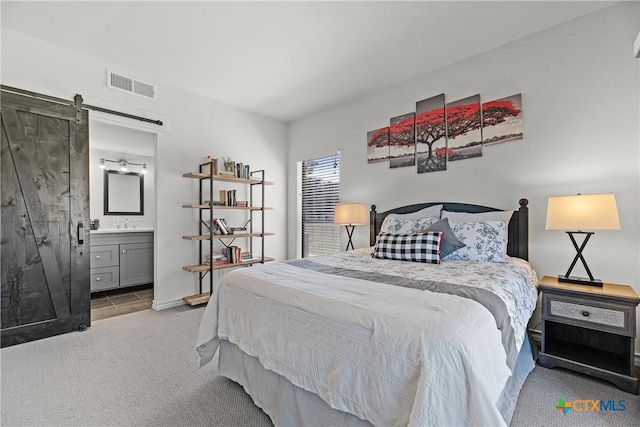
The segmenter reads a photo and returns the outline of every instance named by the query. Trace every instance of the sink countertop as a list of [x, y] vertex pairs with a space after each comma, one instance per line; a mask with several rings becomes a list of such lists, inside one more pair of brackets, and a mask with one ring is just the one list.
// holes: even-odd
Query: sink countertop
[[144, 228], [140, 227], [142, 228], [118, 228], [91, 230], [90, 231], [91, 234], [98, 234], [117, 233], [121, 233], [144, 232], [152, 232], [155, 230], [152, 228]]

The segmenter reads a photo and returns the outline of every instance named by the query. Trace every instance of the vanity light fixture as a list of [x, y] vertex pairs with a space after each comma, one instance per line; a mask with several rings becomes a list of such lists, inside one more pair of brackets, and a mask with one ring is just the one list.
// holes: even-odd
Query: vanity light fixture
[[107, 169], [106, 163], [118, 164], [119, 170], [123, 172], [127, 172], [130, 165], [137, 166], [141, 166], [141, 170], [140, 173], [145, 174], [147, 173], [147, 167], [146, 163], [140, 163], [130, 162], [125, 159], [113, 160], [102, 158], [100, 160], [100, 166], [99, 164], [100, 169]]

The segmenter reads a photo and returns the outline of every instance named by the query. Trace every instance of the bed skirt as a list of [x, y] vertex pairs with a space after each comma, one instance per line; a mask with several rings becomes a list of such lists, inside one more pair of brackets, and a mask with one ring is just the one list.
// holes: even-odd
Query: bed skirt
[[[256, 358], [247, 354], [234, 344], [226, 340], [221, 340], [219, 350], [219, 370], [220, 374], [243, 386], [244, 390], [251, 396], [255, 404], [265, 412], [276, 426], [308, 426], [329, 425], [339, 427], [371, 426], [370, 423], [351, 414], [331, 408], [327, 403], [315, 394], [294, 385], [284, 377], [263, 367]], [[528, 375], [535, 366], [530, 343], [527, 335], [519, 352], [513, 374], [507, 382], [499, 400], [498, 406], [507, 426], [510, 423], [519, 393]]]

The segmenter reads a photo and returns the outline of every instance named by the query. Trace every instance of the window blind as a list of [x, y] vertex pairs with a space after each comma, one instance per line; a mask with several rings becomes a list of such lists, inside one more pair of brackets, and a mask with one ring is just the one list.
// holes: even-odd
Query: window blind
[[307, 257], [338, 252], [340, 241], [339, 226], [332, 224], [336, 206], [340, 202], [340, 157], [338, 152], [333, 155], [299, 162], [298, 167], [298, 233], [300, 245], [298, 255], [303, 257]]

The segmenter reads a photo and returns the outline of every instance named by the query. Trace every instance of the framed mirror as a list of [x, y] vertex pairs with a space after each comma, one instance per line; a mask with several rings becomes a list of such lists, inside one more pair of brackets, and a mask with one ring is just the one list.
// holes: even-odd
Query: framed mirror
[[104, 215], [144, 215], [144, 175], [139, 173], [104, 170]]

